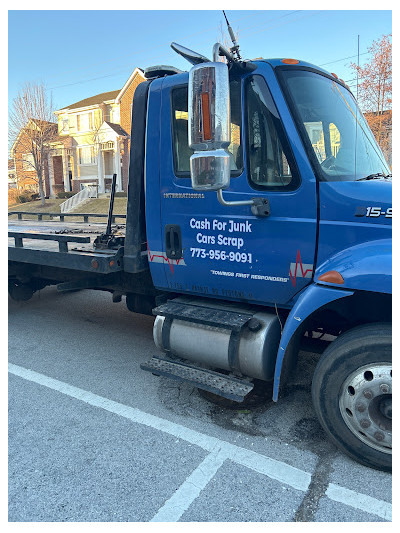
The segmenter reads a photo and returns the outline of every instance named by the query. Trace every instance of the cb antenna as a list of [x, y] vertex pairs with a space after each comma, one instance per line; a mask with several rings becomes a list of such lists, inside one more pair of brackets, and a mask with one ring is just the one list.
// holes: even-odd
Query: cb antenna
[[228, 30], [231, 40], [233, 44], [233, 47], [229, 48], [231, 53], [236, 55], [238, 60], [242, 60], [239, 51], [239, 46], [236, 40], [235, 35], [229, 23], [226, 15], [224, 10], [222, 10], [226, 21]]

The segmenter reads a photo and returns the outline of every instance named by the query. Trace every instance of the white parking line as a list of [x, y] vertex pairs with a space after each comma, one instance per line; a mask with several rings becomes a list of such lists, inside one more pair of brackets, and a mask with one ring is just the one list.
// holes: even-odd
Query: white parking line
[[392, 505], [387, 502], [379, 500], [364, 494], [358, 493], [352, 490], [330, 483], [326, 491], [326, 494], [331, 500], [348, 505], [361, 510], [367, 510], [367, 512], [374, 514], [386, 520], [391, 520], [392, 516]]
[[227, 457], [223, 451], [220, 449], [208, 454], [199, 465], [187, 478], [172, 496], [159, 510], [150, 522], [177, 522], [214, 476]]
[[[132, 421], [166, 433], [202, 448], [210, 453], [203, 462], [208, 465], [209, 461], [216, 457], [219, 458], [214, 468], [220, 468], [219, 460], [228, 459], [294, 488], [303, 491], [307, 491], [311, 478], [311, 474], [282, 462], [250, 450], [231, 444], [227, 442], [144, 412], [138, 409], [114, 401], [14, 364], [9, 363], [8, 369], [10, 373], [89, 404], [128, 419]], [[391, 504], [345, 488], [335, 484], [330, 484], [326, 492], [329, 498], [349, 506], [381, 517], [390, 520], [391, 514]], [[179, 501], [187, 487], [187, 483], [193, 474], [197, 487], [203, 487], [201, 480], [206, 484], [208, 478], [212, 471], [211, 465], [204, 477], [200, 478], [200, 464], [178, 490], [179, 494], [175, 500], [173, 495], [160, 511], [165, 508], [166, 513], [172, 512], [173, 505], [182, 510], [186, 505], [191, 503], [190, 498]], [[194, 489], [190, 494], [196, 498], [197, 494]]]

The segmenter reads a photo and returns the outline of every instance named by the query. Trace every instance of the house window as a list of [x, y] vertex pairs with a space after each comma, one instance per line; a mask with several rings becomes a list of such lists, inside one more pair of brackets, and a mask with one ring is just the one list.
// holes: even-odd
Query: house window
[[31, 153], [27, 154], [23, 154], [22, 160], [23, 164], [23, 170], [33, 171], [35, 170], [33, 154]]
[[104, 116], [104, 120], [108, 122], [112, 122], [112, 106], [110, 105], [106, 105], [105, 107]]
[[78, 157], [79, 165], [91, 165], [96, 164], [96, 158], [93, 146], [88, 146], [84, 147], [78, 148]]
[[62, 131], [65, 132], [69, 132], [69, 121], [68, 117], [64, 118], [63, 117], [62, 124]]
[[91, 113], [83, 113], [77, 115], [77, 131], [88, 131], [93, 129], [93, 114]]
[[112, 113], [110, 115], [110, 120], [112, 123], [116, 123], [119, 124], [120, 122], [120, 110], [119, 106], [117, 106], [112, 109]]

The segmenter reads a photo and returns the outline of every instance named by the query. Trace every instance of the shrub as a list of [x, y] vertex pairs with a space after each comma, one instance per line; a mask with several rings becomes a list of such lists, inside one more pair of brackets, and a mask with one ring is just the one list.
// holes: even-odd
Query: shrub
[[63, 191], [58, 193], [57, 194], [57, 198], [60, 199], [67, 199], [75, 195], [75, 193], [73, 192], [69, 192]]
[[25, 203], [30, 201], [31, 199], [31, 195], [28, 193], [25, 192], [18, 195], [17, 198], [18, 203]]

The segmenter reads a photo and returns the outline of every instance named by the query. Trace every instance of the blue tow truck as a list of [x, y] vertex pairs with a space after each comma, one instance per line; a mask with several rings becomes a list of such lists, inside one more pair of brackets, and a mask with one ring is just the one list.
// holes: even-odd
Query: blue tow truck
[[[391, 324], [391, 176], [389, 168], [349, 88], [337, 76], [298, 59], [241, 60], [236, 46], [228, 50], [218, 43], [213, 47], [213, 61], [173, 42], [172, 47], [193, 65], [187, 73], [166, 65], [146, 68], [146, 80], [136, 88], [133, 105], [128, 197], [125, 231], [116, 231], [109, 222], [106, 233], [94, 235], [77, 224], [62, 231], [52, 228], [62, 221], [21, 228], [16, 221], [9, 235], [9, 291], [12, 298], [25, 300], [46, 285], [55, 284], [60, 292], [88, 288], [112, 292], [114, 302], [125, 296], [128, 308], [134, 312], [155, 315], [154, 342], [163, 353], [140, 366], [151, 373], [189, 382], [200, 389], [241, 403], [258, 383], [272, 384], [274, 402], [291, 372], [295, 372], [298, 353], [306, 343], [324, 348], [313, 375], [312, 396], [317, 418], [333, 443], [359, 463], [383, 470], [391, 469], [392, 401]], [[69, 250], [67, 242], [81, 245]]]

